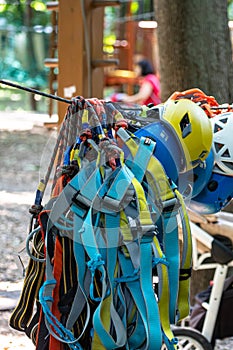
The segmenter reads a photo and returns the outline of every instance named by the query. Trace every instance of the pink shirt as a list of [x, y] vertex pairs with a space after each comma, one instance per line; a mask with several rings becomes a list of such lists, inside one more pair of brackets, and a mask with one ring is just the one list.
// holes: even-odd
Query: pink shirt
[[144, 82], [148, 82], [152, 85], [153, 89], [152, 95], [146, 100], [141, 102], [144, 105], [148, 105], [146, 104], [152, 103], [155, 105], [156, 105], [161, 103], [160, 94], [160, 82], [157, 76], [153, 74], [148, 74], [148, 75], [143, 77], [141, 84], [142, 86]]

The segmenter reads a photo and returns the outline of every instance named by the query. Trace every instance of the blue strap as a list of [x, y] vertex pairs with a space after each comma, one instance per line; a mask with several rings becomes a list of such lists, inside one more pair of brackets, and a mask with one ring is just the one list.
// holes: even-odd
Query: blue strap
[[[70, 207], [73, 202], [74, 198], [84, 185], [88, 176], [93, 173], [96, 175], [97, 171], [95, 171], [95, 163], [91, 162], [86, 168], [80, 170], [78, 174], [74, 176], [74, 177], [65, 187], [56, 200], [54, 204], [51, 212], [49, 216], [50, 221], [49, 223], [48, 232], [52, 225], [58, 221], [60, 217], [62, 217], [63, 213], [67, 211]], [[80, 207], [76, 208], [78, 216], [84, 215], [83, 216], [86, 214], [86, 210], [84, 210]]]
[[46, 290], [45, 292], [46, 287], [52, 285], [56, 284], [56, 280], [46, 280], [42, 286], [39, 291], [39, 298], [44, 314], [49, 325], [54, 329], [56, 333], [52, 332], [50, 333], [62, 342], [67, 343], [71, 349], [76, 350], [82, 350], [82, 348], [77, 339], [75, 339], [72, 332], [68, 329], [64, 327], [52, 313], [47, 303], [49, 302], [53, 302], [53, 298], [50, 296], [45, 296], [44, 293], [46, 294]]
[[131, 185], [131, 182], [134, 176], [130, 170], [124, 165], [116, 169], [104, 182], [101, 188], [98, 189], [96, 196], [92, 204], [95, 209], [99, 209], [102, 212], [112, 215], [115, 213], [113, 212], [119, 213], [120, 210], [124, 208], [126, 204], [124, 203], [125, 197], [127, 201], [126, 195]]
[[136, 155], [133, 159], [132, 165], [131, 166], [131, 170], [139, 182], [141, 183], [142, 181], [150, 159], [153, 154], [154, 150], [156, 146], [156, 143], [150, 139], [149, 138], [141, 137], [140, 142]]
[[123, 275], [120, 280], [116, 280], [116, 283], [122, 280], [126, 285], [134, 301], [134, 304], [137, 309], [137, 313], [138, 315], [137, 320], [134, 331], [128, 338], [129, 349], [139, 349], [145, 341], [148, 347], [149, 332], [147, 315], [145, 303], [141, 289], [139, 272], [135, 270], [131, 260], [125, 256], [123, 252], [119, 250], [118, 253], [118, 257], [120, 265]]
[[155, 296], [153, 288], [152, 275], [152, 249], [151, 242], [152, 244], [153, 235], [149, 233], [144, 235], [141, 240], [140, 247], [140, 257], [141, 279], [141, 287], [146, 306], [147, 315], [149, 328], [149, 335], [148, 344], [149, 342], [148, 350], [160, 350], [162, 343], [162, 338], [159, 313], [158, 305]]
[[[81, 230], [82, 236], [82, 241], [86, 251], [91, 261], [91, 268], [94, 272], [97, 268], [100, 271], [101, 275], [102, 290], [101, 293], [100, 302], [95, 311], [93, 317], [93, 324], [94, 328], [104, 346], [108, 349], [113, 349], [121, 347], [126, 343], [126, 338], [125, 327], [121, 319], [117, 313], [113, 305], [111, 305], [110, 312], [110, 316], [114, 324], [116, 332], [116, 341], [113, 337], [109, 332], [109, 330], [106, 330], [102, 322], [102, 313], [101, 313], [104, 301], [105, 298], [110, 295], [110, 290], [106, 278], [105, 263], [101, 258], [95, 237], [93, 225], [92, 220], [92, 207], [88, 213], [82, 228]], [[118, 236], [116, 232], [117, 241], [112, 241], [112, 243], [117, 249], [118, 245]], [[110, 270], [111, 272], [111, 265]], [[114, 260], [113, 263], [114, 266]]]
[[[118, 348], [119, 344], [126, 344], [127, 337], [126, 334], [126, 312], [124, 304], [122, 304], [123, 307], [120, 314], [117, 308], [119, 303], [115, 302], [115, 287], [114, 278], [115, 270], [117, 266], [117, 253], [119, 246], [119, 225], [120, 223], [119, 216], [114, 216], [107, 214], [105, 217], [106, 228], [105, 230], [106, 234], [107, 248], [107, 266], [109, 286], [109, 290], [110, 294], [109, 296], [111, 304], [110, 309], [110, 315], [112, 322], [112, 327], [114, 327], [116, 336], [116, 341], [113, 340], [112, 335], [109, 335], [102, 323], [102, 312], [104, 312], [102, 305], [103, 299], [97, 308], [94, 314], [93, 320], [94, 328], [104, 346], [108, 349], [113, 348]], [[125, 302], [124, 301], [121, 297], [121, 302]]]

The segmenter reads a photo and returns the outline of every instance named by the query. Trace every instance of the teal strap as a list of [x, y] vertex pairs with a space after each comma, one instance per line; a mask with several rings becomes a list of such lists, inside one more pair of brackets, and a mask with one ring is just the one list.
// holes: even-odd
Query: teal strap
[[144, 176], [150, 159], [153, 154], [154, 150], [156, 146], [156, 143], [150, 139], [149, 138], [141, 137], [139, 147], [137, 151], [136, 155], [133, 159], [132, 165], [131, 166], [131, 170], [135, 175], [135, 176], [140, 183], [142, 182]]
[[[92, 220], [92, 209], [90, 209], [82, 228], [81, 232], [82, 234], [82, 241], [86, 251], [90, 259], [89, 267], [92, 274], [93, 274], [97, 268], [101, 274], [101, 279], [102, 287], [101, 296], [99, 299], [99, 304], [96, 309], [93, 316], [93, 324], [94, 328], [104, 346], [108, 349], [113, 349], [121, 347], [125, 345], [126, 341], [126, 337], [125, 326], [117, 312], [113, 304], [111, 304], [110, 313], [109, 317], [111, 318], [116, 334], [116, 341], [113, 337], [108, 330], [105, 329], [104, 325], [101, 320], [103, 315], [101, 311], [104, 303], [104, 299], [110, 295], [111, 291], [109, 284], [107, 284], [105, 266], [106, 262], [102, 260], [97, 244], [94, 231]], [[112, 235], [111, 242], [110, 242], [116, 250], [118, 246], [118, 235], [116, 231], [114, 235]], [[111, 258], [108, 266], [111, 273], [116, 265], [114, 263], [114, 255], [112, 260]], [[111, 221], [113, 225], [113, 217]], [[110, 281], [112, 278], [110, 274]], [[114, 236], [117, 238], [115, 241]]]
[[116, 280], [116, 283], [121, 283], [121, 282], [125, 283], [127, 287], [131, 297], [133, 298], [135, 307], [137, 308], [136, 315], [136, 322], [134, 326], [133, 332], [128, 336], [129, 349], [140, 349], [142, 345], [145, 341], [146, 345], [145, 348], [146, 350], [148, 346], [149, 332], [147, 315], [145, 303], [141, 289], [140, 282], [140, 278], [139, 271], [134, 269], [131, 259], [125, 257], [124, 253], [119, 250], [118, 253], [118, 258], [122, 272], [121, 278]]
[[143, 295], [145, 302], [148, 321], [149, 329], [148, 350], [160, 350], [162, 343], [162, 338], [158, 305], [154, 294], [152, 276], [152, 240], [154, 235], [149, 232], [142, 237], [140, 245], [140, 256], [141, 278], [141, 287]]
[[[80, 170], [78, 174], [68, 183], [60, 194], [57, 198], [54, 204], [51, 212], [49, 216], [50, 220], [48, 230], [53, 226], [53, 224], [58, 222], [58, 221], [62, 216], [70, 207], [77, 194], [81, 189], [84, 185], [86, 181], [88, 175], [92, 174], [92, 173], [96, 175], [95, 167], [95, 163], [91, 163], [85, 168]], [[84, 210], [80, 207], [78, 208], [77, 206], [78, 215], [81, 216], [86, 214], [86, 207]]]
[[105, 280], [105, 277], [106, 273], [103, 265], [106, 263], [102, 260], [102, 259], [95, 237], [93, 225], [92, 220], [92, 209], [91, 207], [84, 222], [81, 229], [79, 231], [81, 235], [80, 236], [82, 243], [82, 244], [85, 248], [85, 250], [89, 257], [89, 262], [87, 262], [87, 266], [91, 272], [92, 276], [92, 281], [94, 281], [94, 275], [97, 268], [100, 272], [102, 276], [102, 280]]
[[[56, 284], [56, 280], [51, 279], [53, 280], [46, 280], [42, 286], [39, 291], [39, 299], [45, 316], [45, 320], [48, 329], [53, 336], [54, 337], [60, 341], [64, 343], [67, 343], [72, 350], [82, 350], [82, 348], [77, 339], [74, 338], [73, 333], [62, 325], [52, 313], [48, 305], [48, 304], [53, 302], [53, 298], [49, 295], [46, 295], [48, 291], [46, 290], [51, 288], [50, 287], [50, 286], [54, 286]], [[51, 331], [53, 327], [54, 331]]]
[[92, 203], [93, 198], [95, 197], [97, 192], [98, 192], [100, 187], [102, 183], [102, 181], [99, 168], [96, 168], [90, 176], [90, 177], [85, 179], [87, 180], [83, 183], [82, 184], [80, 180], [79, 183], [70, 184], [76, 189], [76, 190], [81, 189], [75, 196], [75, 201], [80, 204], [78, 205], [81, 206], [82, 204], [89, 207]]
[[[66, 340], [64, 337], [62, 338], [60, 333], [55, 333], [50, 323], [51, 319], [49, 316], [47, 311], [51, 309], [52, 305], [52, 291], [55, 286], [50, 283], [46, 283], [47, 279], [49, 281], [53, 280], [53, 273], [51, 264], [47, 253], [46, 262], [46, 279], [42, 294], [41, 295], [41, 301], [44, 306], [46, 318], [46, 323], [48, 323], [48, 329], [51, 334], [60, 341], [63, 342], [76, 343], [81, 337], [85, 331], [89, 321], [90, 315], [90, 309], [87, 300], [87, 294], [83, 282], [88, 279], [84, 277], [85, 273], [85, 269], [83, 269], [83, 259], [81, 264], [77, 262], [79, 266], [79, 274], [78, 278], [79, 282], [79, 286], [75, 296], [75, 300], [79, 298], [79, 307], [75, 309], [76, 314], [74, 318], [74, 310], [72, 309], [67, 321], [67, 329], [70, 329], [82, 311], [85, 304], [87, 308], [87, 317], [82, 331], [78, 338], [79, 339]], [[90, 164], [90, 166], [80, 171], [63, 190], [55, 202], [49, 216], [46, 234], [46, 246], [51, 227], [54, 225], [59, 228], [66, 229], [66, 227], [60, 225], [58, 222], [61, 217], [64, 218], [64, 212], [66, 212], [72, 203], [75, 196], [85, 183], [86, 174], [89, 173], [93, 170], [93, 164]], [[80, 246], [79, 229], [81, 226], [87, 210], [77, 205], [72, 205], [72, 210], [74, 213], [74, 223], [76, 236], [74, 237], [74, 247], [76, 244], [76, 249], [74, 249], [75, 256], [81, 259], [85, 257], [85, 255]], [[98, 172], [94, 171], [93, 176], [98, 174]], [[48, 306], [46, 310], [45, 304]], [[43, 301], [43, 295], [45, 298]]]
[[119, 211], [125, 207], [132, 198], [131, 182], [134, 176], [130, 170], [124, 165], [116, 169], [104, 182], [101, 188], [99, 188], [93, 201], [92, 206], [96, 209], [100, 210], [102, 212], [107, 213], [112, 215], [114, 212], [119, 213]]
[[[106, 330], [102, 322], [102, 300], [99, 306], [94, 314], [93, 320], [94, 328], [102, 342], [104, 346], [108, 349], [112, 348], [117, 348], [121, 344], [125, 345], [127, 340], [126, 329], [126, 308], [124, 299], [122, 294], [116, 297], [115, 294], [115, 285], [114, 276], [116, 267], [117, 257], [117, 252], [119, 248], [119, 216], [113, 216], [107, 214], [105, 218], [106, 222], [106, 226], [105, 233], [106, 231], [107, 251], [107, 266], [109, 286], [109, 290], [110, 294], [109, 297], [111, 300], [110, 312], [110, 316], [112, 321], [112, 326], [115, 331], [111, 330], [111, 335], [108, 334], [110, 330]], [[120, 297], [122, 309], [118, 310], [119, 300], [119, 296]], [[112, 337], [112, 333], [116, 333], [116, 341], [114, 341]]]

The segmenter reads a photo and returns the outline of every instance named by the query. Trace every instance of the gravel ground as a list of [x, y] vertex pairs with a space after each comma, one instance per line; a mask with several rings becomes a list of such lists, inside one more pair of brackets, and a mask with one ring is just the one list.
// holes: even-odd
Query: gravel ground
[[[8, 320], [12, 310], [17, 302], [22, 285], [23, 279], [23, 269], [17, 257], [17, 251], [21, 250], [24, 241], [28, 232], [30, 217], [28, 210], [34, 201], [34, 197], [40, 176], [45, 174], [49, 160], [50, 155], [54, 145], [56, 136], [56, 131], [47, 129], [43, 127], [43, 122], [49, 120], [46, 116], [23, 114], [10, 114], [0, 113], [0, 184], [0, 215], [1, 219], [0, 230], [0, 341], [0, 350], [21, 349], [35, 349], [31, 342], [25, 335], [13, 330], [8, 327]], [[233, 337], [222, 341], [217, 341], [215, 350], [233, 350]], [[27, 256], [25, 252], [22, 252], [21, 257], [25, 266], [27, 262]]]
[[[47, 169], [48, 163], [56, 138], [56, 131], [43, 127], [44, 122], [54, 121], [43, 115], [37, 115], [25, 113], [9, 113], [0, 112], [0, 119], [0, 221], [0, 320], [0, 350], [15, 349], [34, 349], [31, 340], [22, 333], [15, 331], [8, 326], [8, 321], [12, 311], [18, 300], [23, 281], [23, 268], [17, 256], [18, 252], [24, 247], [24, 241], [27, 236], [31, 216], [28, 211], [30, 207], [34, 202], [35, 193], [40, 177], [44, 175]], [[28, 260], [26, 252], [23, 250], [20, 256], [25, 267]], [[47, 192], [46, 197], [50, 194]]]

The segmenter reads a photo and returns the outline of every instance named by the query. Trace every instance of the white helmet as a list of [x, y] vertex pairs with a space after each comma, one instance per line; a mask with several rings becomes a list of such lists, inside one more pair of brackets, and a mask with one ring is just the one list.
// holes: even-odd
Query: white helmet
[[213, 132], [213, 148], [215, 165], [213, 169], [213, 172], [229, 176], [233, 176], [233, 112], [227, 112], [215, 116], [211, 120]]

